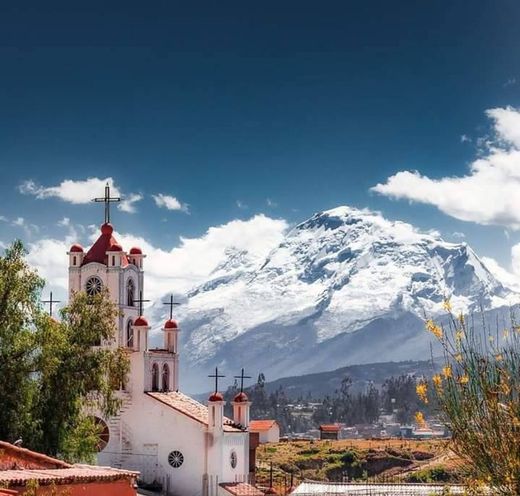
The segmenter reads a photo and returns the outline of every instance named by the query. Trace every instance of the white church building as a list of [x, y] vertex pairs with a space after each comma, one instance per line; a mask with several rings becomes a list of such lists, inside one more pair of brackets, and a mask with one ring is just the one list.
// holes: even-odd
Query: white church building
[[137, 470], [145, 483], [159, 482], [167, 494], [193, 496], [210, 496], [246, 493], [252, 496], [264, 494], [248, 484], [250, 480], [250, 446], [249, 419], [250, 403], [245, 393], [239, 393], [233, 400], [233, 420], [224, 416], [224, 397], [216, 390], [203, 405], [179, 390], [179, 356], [178, 337], [180, 330], [178, 323], [171, 318], [163, 324], [163, 347], [149, 348], [149, 324], [141, 313], [144, 278], [144, 255], [139, 247], [132, 247], [126, 252], [114, 237], [112, 224], [105, 222], [101, 227], [101, 234], [87, 252], [77, 243], [69, 249], [69, 298], [74, 292], [84, 291], [91, 295], [106, 287], [112, 299], [120, 309], [115, 340], [101, 345], [122, 348], [128, 353], [131, 367], [127, 382], [121, 392], [122, 406], [115, 418], [97, 419], [103, 428], [98, 464]]

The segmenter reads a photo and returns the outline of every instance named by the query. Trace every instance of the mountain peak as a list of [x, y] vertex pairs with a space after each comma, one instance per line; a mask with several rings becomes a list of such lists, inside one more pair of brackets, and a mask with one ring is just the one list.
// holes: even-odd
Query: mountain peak
[[[368, 338], [374, 333], [387, 348], [379, 351], [381, 360], [395, 359], [395, 352], [391, 344], [394, 338], [405, 342], [417, 347], [414, 358], [425, 358], [430, 348], [424, 348], [422, 316], [443, 314], [443, 301], [449, 297], [457, 310], [469, 310], [482, 306], [492, 308], [507, 304], [511, 292], [496, 279], [467, 243], [447, 243], [435, 232], [425, 233], [405, 222], [387, 220], [380, 213], [346, 206], [317, 213], [288, 232], [263, 260], [251, 259], [245, 251], [231, 248], [208, 280], [191, 290], [187, 303], [179, 307], [178, 314], [181, 321], [187, 361], [193, 368], [216, 364], [224, 369], [230, 355], [242, 354], [247, 362], [276, 374], [307, 372], [344, 364], [349, 360], [376, 360], [373, 354], [374, 343]], [[324, 350], [337, 357], [328, 359]]]

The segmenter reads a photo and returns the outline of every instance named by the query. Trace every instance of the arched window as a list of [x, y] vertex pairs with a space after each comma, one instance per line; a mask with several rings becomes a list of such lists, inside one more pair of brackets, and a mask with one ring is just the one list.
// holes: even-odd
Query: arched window
[[126, 336], [126, 346], [129, 348], [133, 348], [134, 344], [133, 321], [129, 319], [127, 323]]
[[167, 364], [163, 364], [162, 375], [162, 391], [166, 391], [165, 392], [169, 390], [169, 379], [170, 375], [169, 368]]
[[127, 305], [130, 306], [134, 306], [134, 299], [135, 289], [133, 279], [129, 279], [128, 283], [127, 284]]
[[152, 391], [158, 391], [159, 389], [159, 372], [157, 363], [152, 364]]

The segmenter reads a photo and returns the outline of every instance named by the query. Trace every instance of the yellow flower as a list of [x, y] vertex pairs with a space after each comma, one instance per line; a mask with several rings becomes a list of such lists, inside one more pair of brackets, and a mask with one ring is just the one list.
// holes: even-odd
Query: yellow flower
[[452, 371], [451, 366], [447, 365], [443, 367], [442, 372], [443, 376], [447, 379], [451, 377], [452, 375]]
[[442, 379], [440, 375], [439, 374], [435, 374], [432, 378], [432, 380], [434, 384], [437, 389], [442, 389]]
[[452, 311], [452, 307], [449, 299], [445, 299], [443, 303], [443, 307], [446, 312], [450, 312]]
[[490, 343], [494, 342], [494, 337], [490, 335], [488, 337]]
[[460, 376], [458, 380], [460, 384], [467, 384], [469, 381], [469, 377], [465, 374], [461, 376]]
[[463, 358], [461, 353], [459, 353], [454, 356], [456, 357], [454, 357], [457, 362], [460, 363], [462, 362]]
[[465, 321], [465, 319], [463, 314], [462, 311], [459, 315], [458, 319], [461, 325], [464, 325]]
[[464, 337], [464, 332], [461, 330], [457, 330], [455, 334], [455, 338], [457, 342], [461, 342]]
[[499, 361], [503, 361], [503, 356], [502, 354], [499, 354], [495, 355], [495, 357], [496, 361], [501, 362]]
[[416, 412], [415, 415], [415, 420], [418, 426], [422, 428], [424, 428], [426, 424], [423, 413], [421, 412]]
[[441, 328], [442, 327], [440, 327], [434, 323], [432, 319], [429, 319], [426, 323], [426, 329], [430, 332], [440, 340], [443, 336], [443, 332]]
[[427, 390], [427, 384], [423, 382], [421, 382], [416, 385], [416, 392], [420, 399], [426, 404], [428, 403]]
[[503, 332], [503, 336], [506, 340], [508, 338], [510, 334], [508, 329], [505, 329]]

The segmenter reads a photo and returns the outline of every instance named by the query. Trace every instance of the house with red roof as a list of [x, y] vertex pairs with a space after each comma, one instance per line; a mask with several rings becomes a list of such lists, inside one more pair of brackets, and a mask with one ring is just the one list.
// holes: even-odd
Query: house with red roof
[[[122, 406], [115, 417], [105, 418], [100, 414], [96, 415], [96, 421], [101, 428], [98, 458], [98, 464], [139, 471], [141, 480], [148, 483], [159, 483], [167, 494], [202, 494], [213, 496], [229, 490], [220, 484], [242, 483], [236, 490], [255, 492], [255, 487], [246, 488], [250, 479], [256, 444], [250, 442], [249, 415], [251, 403], [244, 392], [237, 394], [233, 401], [233, 417], [224, 417], [224, 398], [218, 390], [218, 370], [214, 375], [216, 381], [214, 390], [205, 403], [198, 402], [181, 391], [179, 376], [179, 335], [182, 328], [173, 317], [173, 297], [169, 303], [169, 315], [159, 331], [162, 335], [162, 346], [152, 347], [149, 338], [151, 327], [144, 313], [144, 261], [146, 256], [140, 248], [135, 246], [126, 250], [117, 240], [107, 212], [97, 240], [88, 250], [75, 243], [69, 248], [69, 296], [78, 291], [93, 295], [107, 288], [111, 298], [120, 310], [116, 323], [117, 333], [110, 342], [99, 343], [102, 347], [123, 349], [129, 356], [130, 371], [126, 382], [118, 393]], [[107, 184], [105, 199], [109, 208], [110, 191]]]
[[280, 438], [280, 430], [279, 425], [276, 420], [252, 420], [250, 423], [250, 431], [254, 432], [259, 434], [259, 444], [272, 443], [278, 443]]
[[341, 426], [338, 424], [323, 424], [319, 426], [320, 434], [320, 440], [338, 440], [340, 432]]
[[73, 496], [132, 496], [136, 495], [135, 483], [138, 473], [133, 471], [113, 469], [115, 468], [83, 465], [72, 465], [57, 459], [5, 442], [0, 441], [0, 492], [0, 496], [11, 496], [25, 493], [30, 488], [35, 488], [37, 495], [46, 495], [51, 494]]

